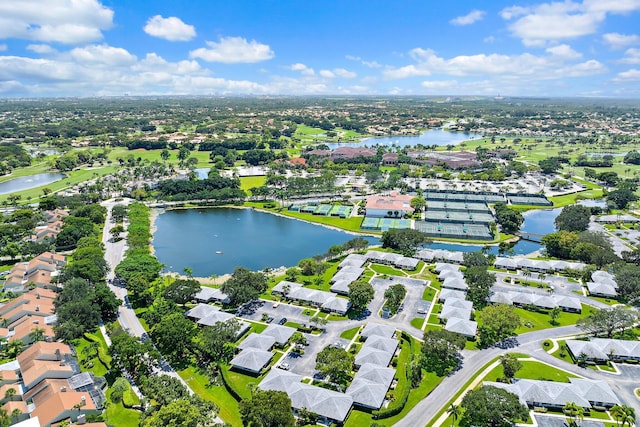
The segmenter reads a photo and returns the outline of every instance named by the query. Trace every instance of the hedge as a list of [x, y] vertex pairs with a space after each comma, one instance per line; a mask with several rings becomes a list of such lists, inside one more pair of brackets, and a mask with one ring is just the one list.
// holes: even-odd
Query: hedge
[[[372, 411], [372, 419], [383, 419], [392, 417], [402, 412], [408, 400], [411, 389], [408, 385], [404, 390], [403, 394], [393, 402], [386, 408]], [[408, 333], [402, 331], [400, 338], [408, 343], [410, 354], [409, 359], [414, 354], [413, 341]], [[405, 368], [405, 380], [409, 386], [411, 382], [409, 364], [407, 364]]]
[[228, 373], [228, 368], [222, 366], [220, 369], [222, 381], [226, 389], [231, 395], [233, 398], [239, 402], [245, 399], [240, 391], [236, 389], [232, 380], [227, 377]]

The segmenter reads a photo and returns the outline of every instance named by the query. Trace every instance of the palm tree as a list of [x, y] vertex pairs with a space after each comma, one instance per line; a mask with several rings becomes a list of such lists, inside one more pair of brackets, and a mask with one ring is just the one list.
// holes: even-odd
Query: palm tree
[[578, 420], [584, 420], [584, 409], [580, 406], [573, 402], [568, 402], [564, 405], [563, 410], [564, 414], [569, 418], [569, 427], [578, 427]]
[[30, 338], [32, 342], [36, 342], [44, 340], [44, 334], [45, 330], [42, 328], [37, 327], [39, 326], [34, 326], [31, 331], [29, 335]]
[[15, 358], [22, 350], [24, 345], [22, 341], [17, 339], [9, 342], [7, 346], [7, 353], [11, 358]]
[[455, 405], [452, 403], [447, 410], [447, 412], [452, 418], [452, 427], [454, 426], [458, 418], [461, 414], [461, 408], [459, 405]]
[[12, 419], [13, 423], [17, 423], [18, 420], [22, 414], [22, 412], [20, 409], [16, 408], [11, 413], [11, 421]]
[[614, 405], [610, 410], [610, 412], [611, 416], [615, 419], [618, 426], [620, 426], [622, 422], [623, 422], [626, 416], [626, 413], [624, 408], [620, 405]]
[[624, 410], [625, 414], [622, 425], [623, 427], [626, 423], [630, 427], [634, 425], [636, 419], [635, 410], [635, 409], [629, 406], [623, 404], [622, 406]]
[[5, 393], [4, 399], [7, 400], [11, 400], [13, 396], [15, 396], [17, 392], [15, 388], [11, 387], [12, 388], [7, 389]]

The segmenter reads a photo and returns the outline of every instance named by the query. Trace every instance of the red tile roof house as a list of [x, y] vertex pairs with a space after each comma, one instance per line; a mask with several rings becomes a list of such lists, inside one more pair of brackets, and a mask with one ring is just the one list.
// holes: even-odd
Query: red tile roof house
[[410, 206], [410, 202], [413, 196], [399, 194], [396, 192], [392, 192], [389, 196], [380, 195], [368, 196], [365, 208], [367, 217], [395, 217], [400, 218], [406, 214], [412, 213], [415, 210]]
[[69, 419], [75, 421], [84, 415], [102, 413], [96, 407], [89, 393], [76, 391], [71, 388], [68, 379], [76, 374], [75, 369], [67, 362], [67, 358], [73, 354], [71, 348], [66, 344], [54, 342], [37, 342], [18, 356], [17, 360], [20, 367], [23, 382], [22, 387], [24, 402], [29, 404], [30, 418], [38, 418], [41, 427], [48, 427], [63, 420]]

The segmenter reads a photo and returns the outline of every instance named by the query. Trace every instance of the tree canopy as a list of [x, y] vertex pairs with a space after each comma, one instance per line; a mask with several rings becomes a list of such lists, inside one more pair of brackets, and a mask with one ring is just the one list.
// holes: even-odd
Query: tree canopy
[[585, 206], [579, 205], [573, 205], [565, 206], [556, 218], [554, 222], [557, 229], [564, 231], [585, 231], [588, 227], [591, 214], [591, 209]]
[[492, 386], [482, 386], [482, 387], [469, 391], [462, 400], [461, 405], [464, 410], [459, 425], [461, 427], [482, 426], [495, 427], [511, 427], [517, 420], [526, 420], [528, 413], [528, 409], [520, 403], [518, 396], [505, 390]]
[[460, 356], [459, 351], [465, 348], [466, 338], [460, 334], [442, 329], [430, 330], [424, 333], [421, 357], [422, 359], [422, 365], [426, 371], [435, 373], [439, 376], [444, 376], [459, 365], [460, 361]]
[[524, 221], [524, 218], [521, 213], [508, 207], [505, 202], [497, 202], [494, 206], [496, 217], [496, 221], [504, 232], [512, 234], [517, 233], [520, 229], [520, 227]]
[[345, 386], [351, 377], [351, 372], [353, 368], [354, 356], [341, 348], [333, 346], [327, 346], [316, 355], [316, 368], [324, 377], [328, 377], [330, 381], [340, 386]]
[[267, 287], [267, 278], [265, 274], [260, 272], [254, 272], [242, 267], [236, 267], [232, 276], [221, 286], [221, 291], [228, 296], [232, 305], [239, 305], [258, 298], [260, 294], [266, 291]]
[[485, 347], [515, 335], [515, 331], [521, 324], [521, 320], [513, 307], [502, 304], [494, 304], [486, 307], [476, 315], [480, 320], [479, 336], [481, 345]]
[[291, 410], [291, 400], [285, 392], [281, 391], [265, 391], [257, 389], [252, 392], [251, 399], [245, 399], [240, 402], [240, 413], [244, 427], [295, 427], [295, 419]]
[[432, 242], [425, 233], [412, 229], [392, 229], [382, 233], [382, 237], [381, 239], [383, 248], [389, 248], [400, 251], [407, 256], [412, 256], [419, 246]]
[[349, 291], [348, 296], [350, 301], [352, 305], [355, 309], [361, 309], [366, 307], [373, 299], [375, 295], [375, 292], [372, 285], [370, 283], [363, 281], [357, 281], [350, 283], [348, 287]]
[[607, 338], [611, 338], [615, 332], [621, 332], [633, 326], [638, 320], [638, 313], [622, 306], [617, 306], [609, 309], [603, 309], [593, 312], [588, 316], [578, 320], [577, 325], [579, 328], [595, 335], [604, 334]]

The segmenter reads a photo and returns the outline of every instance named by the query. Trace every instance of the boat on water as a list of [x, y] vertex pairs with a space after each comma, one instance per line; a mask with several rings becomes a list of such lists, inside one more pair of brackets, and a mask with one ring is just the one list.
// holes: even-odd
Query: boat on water
[[214, 253], [219, 254], [223, 254], [223, 251], [217, 251]]

